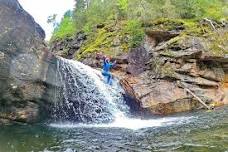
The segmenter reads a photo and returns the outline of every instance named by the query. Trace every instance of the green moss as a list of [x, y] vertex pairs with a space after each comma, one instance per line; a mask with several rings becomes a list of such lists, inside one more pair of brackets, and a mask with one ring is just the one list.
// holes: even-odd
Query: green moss
[[168, 31], [175, 30], [176, 28], [181, 26], [181, 27], [183, 26], [183, 22], [182, 22], [178, 19], [162, 18], [161, 18], [151, 21], [144, 22], [143, 25], [145, 27], [153, 28], [155, 30], [161, 30]]
[[155, 74], [155, 77], [164, 77], [175, 78], [176, 76], [175, 70], [174, 69], [171, 65], [170, 63], [166, 63], [160, 58], [155, 57], [155, 59], [154, 57], [151, 61], [151, 66], [150, 64], [153, 73]]
[[171, 57], [175, 57], [176, 55], [173, 51], [169, 50], [166, 50], [160, 53], [160, 54], [164, 56]]
[[96, 31], [99, 33], [92, 35], [95, 37], [91, 37], [91, 39], [81, 48], [79, 53], [77, 54], [77, 58], [80, 59], [82, 57], [87, 55], [87, 54], [100, 51], [100, 52], [104, 52], [105, 51], [104, 48], [101, 50], [102, 46], [106, 46], [106, 48], [108, 48], [110, 44], [110, 40], [109, 42], [108, 38], [110, 35], [111, 37], [111, 33], [108, 32], [104, 29], [100, 29], [102, 30]]
[[117, 25], [116, 25], [113, 23], [106, 23], [106, 26], [101, 29], [97, 29], [88, 35], [89, 39], [80, 49], [77, 53], [76, 55], [76, 59], [79, 60], [91, 54], [98, 52], [102, 52], [106, 55], [114, 57], [120, 54], [129, 50], [130, 46], [130, 44], [128, 38], [128, 34], [124, 32], [123, 28], [126, 23], [125, 22], [121, 22]]
[[211, 33], [212, 31], [212, 30], [210, 26], [211, 25], [201, 24], [199, 20], [195, 19], [177, 19], [165, 18], [161, 18], [154, 21], [145, 23], [142, 25], [146, 28], [148, 28], [151, 30], [172, 31], [181, 31], [180, 34], [183, 35], [200, 36], [201, 36], [207, 33]]
[[176, 77], [176, 74], [174, 69], [173, 69], [171, 65], [167, 64], [166, 64], [161, 68], [161, 72], [162, 76], [167, 77], [172, 77], [172, 78]]
[[228, 31], [223, 31], [225, 30], [221, 31], [215, 33], [211, 35], [211, 38], [209, 44], [210, 42], [209, 46], [210, 54], [216, 56], [223, 56], [227, 54], [228, 54]]

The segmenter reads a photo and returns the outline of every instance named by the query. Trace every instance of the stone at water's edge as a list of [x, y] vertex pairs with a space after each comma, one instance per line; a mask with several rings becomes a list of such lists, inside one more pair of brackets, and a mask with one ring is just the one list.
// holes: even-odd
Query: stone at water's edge
[[48, 110], [49, 103], [45, 94], [51, 91], [47, 91], [47, 86], [50, 88], [51, 79], [46, 76], [53, 77], [54, 73], [50, 73], [51, 68], [55, 68], [55, 65], [49, 66], [50, 65], [48, 61], [54, 61], [49, 59], [53, 59], [47, 51], [47, 49], [44, 43], [45, 34], [43, 30], [26, 11], [22, 8], [17, 0], [0, 0], [0, 122], [8, 122], [5, 120], [24, 122], [35, 122], [41, 117], [40, 113], [45, 114]]

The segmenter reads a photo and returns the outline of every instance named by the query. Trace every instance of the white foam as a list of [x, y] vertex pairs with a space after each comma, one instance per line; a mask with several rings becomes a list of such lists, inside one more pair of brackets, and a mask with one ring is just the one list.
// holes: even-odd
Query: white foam
[[[99, 91], [107, 102], [111, 105], [110, 108], [111, 113], [116, 117], [118, 116], [118, 114], [124, 115], [125, 112], [129, 110], [127, 106], [122, 104], [124, 103], [123, 100], [124, 100], [122, 96], [123, 90], [116, 81], [115, 82], [114, 80], [112, 85], [106, 84], [104, 78], [101, 74], [101, 71], [99, 71], [88, 66], [82, 63], [77, 61], [64, 59], [62, 57], [62, 60], [70, 65], [71, 65], [77, 69], [80, 69], [80, 72], [89, 76], [90, 79], [93, 80], [94, 83]], [[124, 109], [126, 111], [121, 111], [118, 106], [118, 104], [121, 104], [122, 110]]]
[[105, 124], [83, 124], [65, 123], [60, 123], [50, 124], [51, 127], [60, 128], [68, 128], [66, 129], [73, 128], [122, 128], [136, 130], [144, 128], [156, 127], [160, 127], [165, 126], [176, 124], [186, 123], [190, 122], [191, 119], [193, 119], [193, 117], [171, 117], [155, 119], [146, 120], [138, 119], [134, 119], [123, 117], [118, 117], [113, 123]]

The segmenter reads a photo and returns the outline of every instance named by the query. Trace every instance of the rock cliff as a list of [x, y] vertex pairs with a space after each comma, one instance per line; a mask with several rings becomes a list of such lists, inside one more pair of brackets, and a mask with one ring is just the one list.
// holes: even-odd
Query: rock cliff
[[[204, 102], [210, 106], [219, 106], [227, 103], [227, 92], [224, 86], [226, 71], [224, 67], [228, 61], [226, 57], [228, 40], [226, 36], [228, 31], [227, 26], [222, 25], [215, 30], [209, 29], [210, 28], [207, 24], [202, 27], [208, 28], [208, 32], [202, 31], [197, 31], [189, 32], [187, 28], [183, 22], [179, 22], [179, 30], [176, 26], [170, 29], [164, 28], [169, 21], [168, 20], [163, 22], [153, 24], [147, 28], [145, 41], [140, 48], [132, 49], [129, 54], [129, 62], [126, 69], [128, 74], [121, 79], [121, 83], [125, 90], [139, 102], [142, 108], [154, 114], [161, 114], [163, 115], [192, 110], [201, 108], [205, 108], [189, 91], [189, 90], [202, 100]], [[212, 35], [219, 37], [225, 38], [222, 40], [213, 39]], [[218, 50], [216, 45], [220, 45]]]
[[35, 122], [49, 111], [49, 103], [46, 94], [48, 93], [47, 88], [51, 86], [50, 76], [56, 74], [50, 72], [56, 65], [50, 66], [51, 61], [55, 62], [55, 58], [48, 53], [46, 45], [44, 42], [45, 34], [43, 30], [25, 10], [20, 5], [17, 0], [0, 0], [0, 71], [0, 122], [3, 121]]
[[226, 21], [220, 22], [212, 21], [208, 19], [203, 19], [198, 21], [171, 19], [159, 19], [148, 23], [144, 23], [145, 35], [144, 41], [137, 48], [132, 48], [128, 46], [129, 37], [126, 32], [124, 35], [120, 25], [111, 26], [105, 25], [96, 29], [92, 37], [87, 36], [87, 40], [85, 40], [77, 51], [74, 56], [81, 61], [86, 64], [96, 68], [101, 68], [101, 62], [96, 55], [97, 52], [102, 52], [107, 55], [113, 57], [113, 60], [117, 60], [117, 65], [112, 72], [115, 76], [119, 78], [122, 85], [128, 95], [134, 99], [130, 105], [140, 105], [140, 110], [149, 112], [151, 114], [160, 114], [164, 115], [168, 114], [205, 108], [188, 90], [198, 97], [210, 107], [219, 106], [228, 103], [227, 98], [228, 97], [226, 84], [227, 66], [228, 61], [227, 57], [228, 31]]

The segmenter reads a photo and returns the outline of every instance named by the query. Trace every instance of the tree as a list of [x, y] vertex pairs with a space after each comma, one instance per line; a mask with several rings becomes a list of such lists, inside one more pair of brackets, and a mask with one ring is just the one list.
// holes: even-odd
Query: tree
[[161, 13], [162, 11], [162, 17], [171, 18], [178, 18], [179, 17], [177, 12], [176, 14], [176, 8], [171, 2], [171, 0], [166, 0], [166, 1], [163, 7], [162, 8]]
[[117, 0], [118, 17], [119, 16], [121, 18], [125, 18], [127, 14], [128, 4], [129, 6], [129, 1], [127, 0]]
[[69, 10], [66, 12], [65, 11], [64, 17], [73, 17], [73, 11]]
[[[188, 19], [193, 18], [197, 16], [199, 16], [200, 11], [199, 8], [199, 1], [197, 0], [172, 0], [172, 2], [176, 7], [177, 13], [181, 16], [179, 17]], [[206, 0], [202, 0], [204, 1]]]

